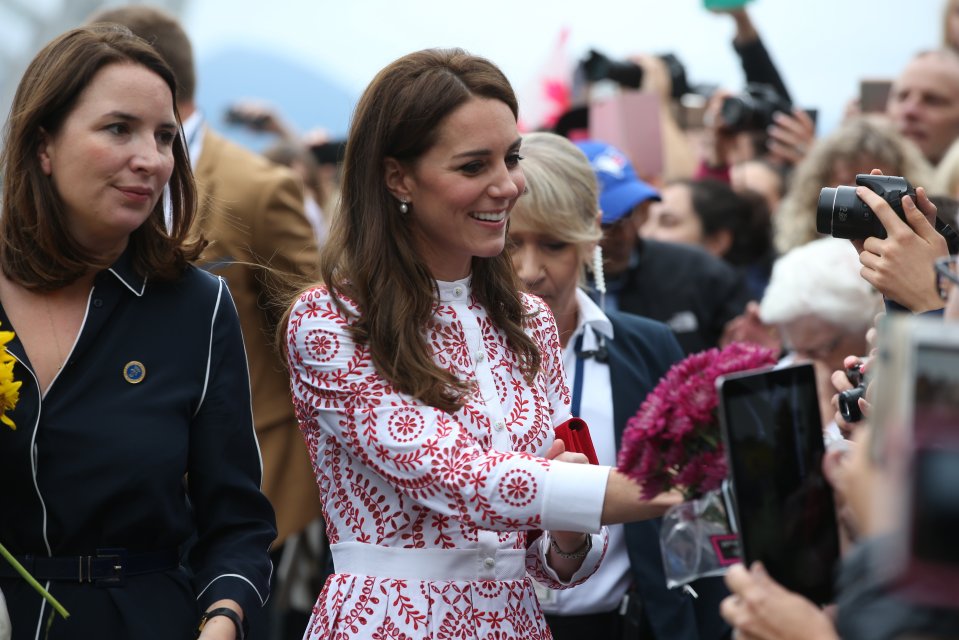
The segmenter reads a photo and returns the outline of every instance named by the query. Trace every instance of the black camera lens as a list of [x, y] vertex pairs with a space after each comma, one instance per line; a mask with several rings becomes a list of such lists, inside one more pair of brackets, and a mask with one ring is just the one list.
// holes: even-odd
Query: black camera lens
[[818, 233], [829, 234], [837, 238], [848, 238], [885, 237], [885, 231], [881, 223], [866, 203], [859, 198], [854, 187], [842, 186], [834, 188], [825, 188], [821, 190], [817, 207], [816, 222]]
[[739, 96], [731, 96], [724, 99], [721, 108], [721, 114], [723, 121], [728, 129], [734, 131], [742, 131], [750, 129], [750, 125], [755, 119], [755, 109], [748, 103], [746, 98]]
[[855, 423], [862, 419], [863, 415], [858, 403], [859, 398], [863, 397], [865, 392], [865, 386], [858, 386], [852, 389], [849, 389], [838, 394], [838, 404], [840, 413], [843, 419], [848, 423]]
[[773, 122], [773, 117], [776, 112], [789, 112], [793, 109], [791, 103], [777, 92], [772, 86], [761, 83], [751, 83], [746, 86], [746, 91], [739, 95], [726, 97], [721, 106], [721, 114], [725, 129], [732, 132], [759, 131], [765, 131]]
[[587, 56], [581, 63], [586, 79], [591, 82], [607, 79], [614, 81], [625, 87], [638, 89], [642, 85], [643, 75], [643, 70], [640, 65], [630, 62], [617, 62], [594, 50], [590, 50]]
[[[886, 231], [879, 219], [868, 205], [856, 195], [856, 187], [840, 186], [833, 188], [827, 187], [822, 189], [819, 196], [816, 215], [817, 232], [838, 238], [861, 239], [871, 237], [886, 238]], [[915, 191], [905, 179], [897, 176], [890, 176], [859, 174], [856, 178], [856, 184], [867, 187], [886, 201], [901, 219], [906, 219], [902, 205], [902, 196], [909, 195], [915, 199]]]

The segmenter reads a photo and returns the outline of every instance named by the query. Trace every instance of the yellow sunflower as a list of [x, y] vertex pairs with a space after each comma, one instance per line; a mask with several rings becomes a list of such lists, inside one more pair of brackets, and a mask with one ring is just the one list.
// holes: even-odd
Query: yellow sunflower
[[7, 412], [14, 409], [19, 399], [19, 388], [23, 382], [14, 380], [13, 370], [15, 363], [13, 356], [8, 353], [6, 345], [14, 338], [15, 333], [7, 331], [0, 331], [0, 422], [15, 430], [16, 426], [12, 420], [7, 416]]

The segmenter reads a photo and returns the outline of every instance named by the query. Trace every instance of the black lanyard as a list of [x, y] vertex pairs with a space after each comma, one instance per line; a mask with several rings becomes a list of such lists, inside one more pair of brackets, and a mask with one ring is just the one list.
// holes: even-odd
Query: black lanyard
[[580, 418], [581, 401], [584, 372], [584, 364], [585, 358], [581, 356], [583, 339], [583, 333], [577, 339], [574, 346], [574, 351], [576, 358], [575, 374], [571, 410], [572, 417]]
[[594, 358], [597, 362], [604, 363], [608, 362], [608, 351], [606, 347], [605, 340], [603, 336], [593, 331], [597, 344], [596, 350], [583, 352], [583, 341], [586, 329], [585, 327], [584, 330], [576, 340], [574, 344], [574, 353], [576, 357], [575, 374], [572, 399], [571, 412], [572, 416], [579, 418], [581, 408], [582, 394], [585, 366], [585, 360], [589, 358]]

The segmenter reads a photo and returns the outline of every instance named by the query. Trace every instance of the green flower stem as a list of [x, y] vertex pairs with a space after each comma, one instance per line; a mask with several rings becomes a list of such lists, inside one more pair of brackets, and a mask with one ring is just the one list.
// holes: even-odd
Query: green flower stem
[[22, 565], [6, 548], [1, 542], [0, 544], [0, 553], [19, 574], [45, 599], [49, 602], [56, 611], [64, 618], [68, 618], [70, 614]]

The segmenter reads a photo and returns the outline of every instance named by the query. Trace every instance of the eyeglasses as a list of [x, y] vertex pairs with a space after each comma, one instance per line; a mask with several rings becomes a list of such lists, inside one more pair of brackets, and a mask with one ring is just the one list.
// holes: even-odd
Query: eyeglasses
[[947, 300], [949, 293], [953, 286], [959, 285], [959, 255], [952, 255], [937, 259], [935, 263], [936, 283], [937, 289], [943, 301]]

